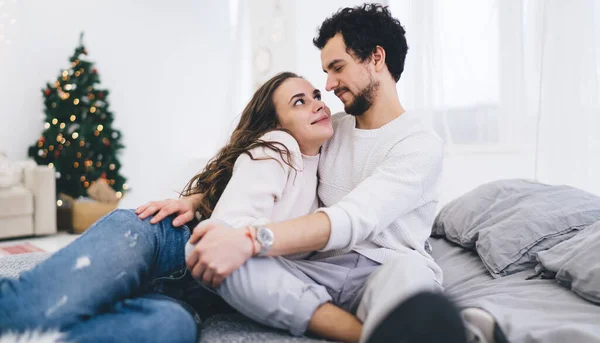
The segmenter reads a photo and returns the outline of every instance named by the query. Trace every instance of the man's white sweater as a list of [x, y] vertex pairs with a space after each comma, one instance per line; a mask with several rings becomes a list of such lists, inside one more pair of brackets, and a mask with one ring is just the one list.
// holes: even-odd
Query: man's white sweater
[[357, 129], [355, 117], [344, 113], [334, 115], [332, 119], [335, 134], [322, 148], [318, 171], [319, 177], [318, 195], [324, 206], [317, 210], [327, 214], [331, 223], [331, 234], [328, 242], [319, 255], [338, 255], [353, 250], [381, 264], [404, 249], [415, 250], [427, 258], [431, 258], [425, 247], [435, 215], [440, 191], [443, 157], [443, 142], [432, 130], [425, 125], [416, 113], [407, 112], [378, 129], [366, 130]]

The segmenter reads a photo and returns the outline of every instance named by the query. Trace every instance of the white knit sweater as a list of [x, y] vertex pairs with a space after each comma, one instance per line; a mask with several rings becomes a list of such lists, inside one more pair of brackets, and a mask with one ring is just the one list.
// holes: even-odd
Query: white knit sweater
[[318, 209], [328, 215], [332, 226], [329, 240], [320, 255], [338, 255], [353, 250], [375, 261], [382, 263], [404, 249], [415, 250], [428, 258], [432, 258], [425, 250], [426, 241], [430, 234], [440, 191], [443, 156], [443, 142], [431, 129], [424, 125], [416, 113], [407, 112], [378, 129], [368, 130], [357, 129], [355, 117], [343, 113], [337, 114], [332, 119], [335, 134], [322, 148], [318, 174], [320, 175], [318, 194], [325, 207]]
[[319, 160], [319, 155], [313, 156], [302, 155], [297, 141], [288, 133], [281, 131], [271, 131], [260, 138], [266, 141], [278, 142], [286, 146], [291, 153], [293, 169], [282, 160], [280, 154], [268, 148], [262, 147], [249, 150], [256, 160], [252, 160], [247, 154], [240, 155], [235, 162], [232, 176], [217, 204], [211, 217], [221, 220], [232, 226], [237, 228], [249, 225], [265, 225], [269, 223], [287, 220], [311, 213], [318, 208], [317, 194], [317, 171]]

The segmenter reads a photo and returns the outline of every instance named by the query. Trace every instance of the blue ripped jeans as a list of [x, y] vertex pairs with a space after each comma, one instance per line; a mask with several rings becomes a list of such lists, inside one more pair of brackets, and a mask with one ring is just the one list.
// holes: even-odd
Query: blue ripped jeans
[[[186, 272], [184, 247], [190, 236], [188, 227], [174, 228], [170, 217], [153, 226], [148, 219], [140, 221], [132, 210], [116, 210], [98, 221], [75, 241], [29, 271], [22, 273], [18, 279], [0, 278], [0, 334], [38, 330], [59, 330], [65, 334], [67, 341], [86, 342], [112, 342], [121, 341], [158, 342], [193, 342], [197, 340], [199, 318], [195, 311], [184, 303], [183, 295], [189, 292], [179, 284], [169, 293], [169, 285], [188, 278], [190, 287], [200, 287]], [[206, 291], [206, 298], [201, 302], [208, 306], [211, 293]]]

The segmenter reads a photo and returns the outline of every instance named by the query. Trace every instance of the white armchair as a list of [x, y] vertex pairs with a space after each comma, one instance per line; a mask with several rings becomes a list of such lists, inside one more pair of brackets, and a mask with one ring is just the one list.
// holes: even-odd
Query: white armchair
[[55, 170], [46, 166], [38, 166], [33, 163], [25, 163], [8, 165], [6, 162], [0, 169], [0, 173], [2, 178], [0, 184], [0, 239], [22, 236], [41, 235], [47, 235], [56, 233], [56, 201]]

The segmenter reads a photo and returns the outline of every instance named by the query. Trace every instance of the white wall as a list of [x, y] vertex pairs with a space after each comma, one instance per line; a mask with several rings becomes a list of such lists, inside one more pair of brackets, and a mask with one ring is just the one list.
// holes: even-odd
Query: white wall
[[125, 148], [121, 156], [123, 175], [127, 177], [132, 190], [121, 202], [120, 207], [134, 207], [146, 200], [175, 195], [168, 190], [181, 188], [185, 180], [202, 165], [194, 166], [201, 159], [211, 156], [224, 141], [227, 128], [235, 114], [223, 110], [228, 103], [229, 65], [233, 57], [229, 48], [229, 15], [227, 2], [191, 1], [87, 1], [65, 0], [44, 1], [23, 0], [13, 3], [10, 15], [18, 20], [10, 33], [11, 45], [0, 44], [0, 150], [6, 151], [11, 159], [26, 158], [27, 147], [40, 136], [43, 128], [43, 109], [40, 89], [57, 77], [61, 69], [69, 66], [68, 58], [76, 47], [80, 31], [85, 31], [85, 39], [90, 59], [96, 61], [103, 87], [112, 91], [108, 99], [115, 114], [114, 126], [122, 131]]
[[[103, 86], [111, 91], [109, 99], [115, 115], [115, 126], [123, 132], [122, 172], [133, 190], [121, 201], [120, 207], [134, 207], [146, 201], [177, 195], [171, 190], [180, 190], [184, 184], [225, 141], [226, 137], [252, 90], [252, 49], [261, 44], [255, 31], [244, 30], [251, 21], [248, 15], [264, 7], [273, 10], [274, 2], [265, 0], [248, 2], [240, 0], [237, 31], [230, 32], [229, 2], [183, 0], [172, 2], [154, 0], [141, 2], [55, 0], [51, 2], [29, 0], [5, 1], [3, 9], [16, 21], [15, 25], [4, 29], [10, 45], [0, 42], [0, 149], [14, 159], [25, 158], [28, 146], [38, 138], [43, 128], [41, 87], [56, 78], [60, 70], [68, 66], [68, 58], [77, 44], [80, 31], [84, 30], [90, 59], [96, 60]], [[276, 67], [292, 70], [302, 75], [316, 87], [324, 90], [326, 77], [322, 70], [319, 51], [311, 42], [323, 20], [341, 7], [357, 5], [363, 1], [328, 0], [285, 1], [282, 10], [291, 17], [285, 23], [293, 23], [294, 30], [285, 30], [284, 49], [273, 49], [279, 53]], [[446, 156], [443, 203], [479, 184], [499, 178], [532, 176], [532, 156], [518, 151], [457, 151], [453, 147]], [[324, 92], [324, 99], [334, 112], [343, 110], [342, 104], [333, 94]], [[415, 31], [409, 20], [406, 24], [409, 32]], [[406, 90], [408, 83], [401, 81], [400, 88]], [[408, 103], [412, 100], [405, 97], [402, 101]]]

